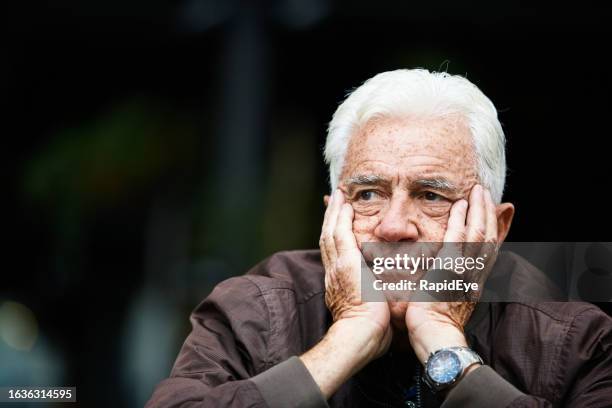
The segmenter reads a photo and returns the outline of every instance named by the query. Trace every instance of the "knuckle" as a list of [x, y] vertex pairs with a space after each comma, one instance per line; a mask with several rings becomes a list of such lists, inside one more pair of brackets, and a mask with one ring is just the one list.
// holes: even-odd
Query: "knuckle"
[[340, 256], [336, 261], [336, 266], [338, 270], [342, 270], [343, 271], [347, 269], [348, 264], [345, 256]]
[[498, 240], [496, 236], [491, 236], [486, 239], [486, 243], [487, 243], [491, 244], [496, 245], [498, 244]]
[[344, 238], [344, 236], [342, 232], [338, 230], [335, 230], [333, 234], [333, 238], [335, 242], [342, 242]]
[[474, 229], [473, 236], [474, 234], [474, 239], [479, 242], [482, 241], [484, 241], [486, 236], [484, 228], [480, 227], [478, 227]]
[[466, 234], [464, 230], [456, 230], [454, 233], [455, 238], [456, 236], [456, 241], [458, 242], [462, 242], [466, 240]]
[[324, 244], [324, 245], [328, 245], [331, 243], [333, 243], [334, 237], [333, 239], [333, 234], [328, 231], [325, 231], [322, 236], [322, 240]]

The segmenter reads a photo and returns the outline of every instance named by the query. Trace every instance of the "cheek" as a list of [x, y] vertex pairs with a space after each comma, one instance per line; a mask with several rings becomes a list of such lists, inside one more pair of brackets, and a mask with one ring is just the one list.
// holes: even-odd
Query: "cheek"
[[[416, 225], [419, 232], [419, 240], [425, 242], [442, 242], [445, 234], [448, 220], [448, 213], [438, 216], [434, 216], [418, 209], [414, 209], [412, 220]], [[355, 213], [353, 224], [353, 231], [358, 243], [365, 242], [372, 242], [376, 241], [374, 232], [376, 228], [382, 220], [383, 214], [382, 211], [374, 215], [367, 215]]]
[[370, 242], [374, 241], [374, 231], [380, 222], [380, 215], [367, 216], [359, 214], [355, 214], [353, 225], [353, 231], [355, 236], [358, 243], [365, 242]]
[[448, 215], [437, 217], [431, 217], [422, 213], [417, 216], [417, 221], [420, 234], [420, 241], [427, 242], [442, 242], [445, 234], [448, 219]]

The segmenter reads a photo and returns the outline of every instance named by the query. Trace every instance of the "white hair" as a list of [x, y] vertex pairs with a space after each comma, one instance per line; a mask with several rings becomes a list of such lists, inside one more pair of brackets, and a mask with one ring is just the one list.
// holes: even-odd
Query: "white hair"
[[452, 75], [445, 72], [431, 72], [425, 69], [401, 69], [381, 73], [369, 79], [351, 93], [337, 109], [329, 125], [324, 155], [325, 161], [329, 166], [330, 185], [333, 191], [337, 188], [350, 138], [371, 120], [383, 118], [400, 118], [410, 116], [442, 117], [451, 114], [458, 114], [465, 118], [472, 135], [477, 161], [477, 171], [481, 184], [490, 190], [493, 200], [497, 203], [501, 202], [505, 181], [506, 170], [505, 153], [505, 138], [494, 104], [475, 85], [462, 76]]

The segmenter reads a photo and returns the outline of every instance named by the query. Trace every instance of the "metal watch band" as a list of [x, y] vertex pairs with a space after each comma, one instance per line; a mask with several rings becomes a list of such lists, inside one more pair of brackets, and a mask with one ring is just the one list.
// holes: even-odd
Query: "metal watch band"
[[451, 347], [450, 349], [454, 350], [457, 354], [461, 362], [462, 366], [462, 370], [461, 377], [467, 368], [473, 364], [478, 363], [483, 364], [483, 360], [481, 358], [476, 352], [471, 349], [467, 347]]
[[451, 386], [465, 374], [465, 370], [472, 365], [477, 363], [484, 364], [482, 358], [474, 351], [467, 347], [458, 346], [454, 347], [449, 347], [440, 349], [432, 353], [431, 354], [425, 364], [427, 368], [427, 364], [432, 357], [439, 352], [446, 350], [453, 351], [457, 356], [461, 364], [461, 372], [450, 384], [438, 384], [429, 377], [426, 367], [423, 378], [424, 382], [430, 387], [433, 392], [437, 392], [445, 389]]

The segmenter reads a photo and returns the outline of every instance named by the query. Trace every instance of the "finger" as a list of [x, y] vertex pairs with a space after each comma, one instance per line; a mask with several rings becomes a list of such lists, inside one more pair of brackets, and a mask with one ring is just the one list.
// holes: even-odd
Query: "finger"
[[326, 251], [324, 242], [325, 232], [327, 231], [329, 222], [331, 209], [331, 205], [333, 201], [333, 192], [331, 196], [325, 196], [327, 200], [324, 199], [326, 208], [322, 225], [320, 238], [319, 242], [319, 246], [321, 250], [321, 255], [322, 261], [326, 271], [328, 270], [329, 262], [329, 258]]
[[486, 232], [486, 211], [483, 188], [479, 185], [475, 185], [472, 189], [469, 199], [469, 210], [467, 215], [466, 238], [466, 242], [471, 243], [475, 243], [484, 241]]
[[[336, 265], [347, 275], [343, 275], [348, 279], [347, 283], [350, 283], [350, 287], [354, 290], [359, 290], [361, 281], [362, 259], [361, 253], [358, 248], [355, 236], [352, 229], [352, 225], [354, 217], [354, 212], [351, 204], [343, 204], [338, 219], [334, 233], [334, 240], [338, 258]], [[374, 276], [364, 276], [368, 280]]]
[[334, 285], [337, 278], [335, 272], [335, 265], [337, 257], [334, 243], [333, 242], [333, 232], [335, 225], [336, 214], [338, 210], [338, 195], [339, 189], [336, 189], [332, 194], [327, 201], [327, 207], [325, 213], [319, 245], [320, 245], [322, 259], [325, 270], [325, 287], [327, 288]]
[[444, 238], [444, 243], [438, 255], [441, 258], [462, 256], [462, 245], [465, 240], [465, 226], [468, 204], [466, 200], [462, 199], [455, 202], [451, 208], [446, 232]]
[[352, 205], [344, 203], [338, 217], [336, 228], [334, 232], [334, 237], [336, 249], [339, 254], [348, 251], [358, 250], [356, 240], [352, 229], [352, 225], [354, 216]]
[[467, 201], [463, 199], [454, 202], [451, 208], [446, 231], [444, 238], [444, 242], [452, 243], [463, 242], [465, 239], [465, 228], [466, 216], [468, 205]]
[[331, 211], [331, 207], [333, 203], [333, 201], [334, 193], [333, 192], [331, 196], [327, 196], [325, 197], [329, 197], [327, 201], [326, 203], [325, 201], [326, 208], [322, 225], [322, 232], [326, 230], [326, 228], [329, 223], [330, 215]]
[[344, 197], [342, 191], [337, 188], [332, 197], [332, 202], [328, 209], [327, 219], [325, 225], [322, 230], [322, 234], [321, 239], [323, 248], [321, 249], [325, 251], [331, 265], [337, 260], [337, 252], [334, 240], [334, 233], [338, 217], [344, 201]]
[[[472, 270], [468, 277], [470, 281], [478, 283], [482, 287], [490, 272], [491, 266], [495, 263], [497, 248], [496, 244], [497, 238], [497, 226], [496, 207], [488, 189], [483, 189], [483, 197], [485, 204], [485, 216], [486, 220], [485, 237], [481, 244], [472, 244], [470, 255], [473, 258], [481, 258], [485, 260], [485, 267], [481, 269], [476, 268]], [[478, 293], [473, 293], [476, 297], [482, 292], [478, 291]]]
[[486, 217], [487, 221], [486, 228], [485, 241], [491, 243], [497, 244], [498, 236], [498, 231], [496, 211], [496, 207], [493, 201], [489, 190], [487, 188], [484, 195], [485, 199], [486, 211], [487, 216]]

